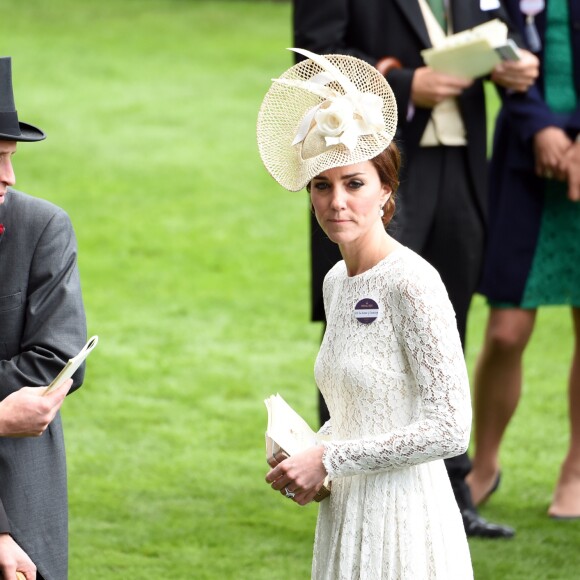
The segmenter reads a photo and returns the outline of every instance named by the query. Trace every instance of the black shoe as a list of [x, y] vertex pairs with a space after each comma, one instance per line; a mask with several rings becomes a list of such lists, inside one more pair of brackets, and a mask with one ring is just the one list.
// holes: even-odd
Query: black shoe
[[515, 531], [513, 528], [488, 522], [483, 518], [474, 510], [469, 510], [467, 509], [462, 512], [463, 523], [467, 537], [474, 537], [496, 539], [504, 539], [511, 538], [515, 535]]
[[478, 504], [479, 505], [483, 504], [489, 499], [491, 495], [497, 491], [500, 485], [501, 481], [501, 471], [500, 469], [497, 473], [496, 477], [492, 486], [484, 497], [482, 498]]

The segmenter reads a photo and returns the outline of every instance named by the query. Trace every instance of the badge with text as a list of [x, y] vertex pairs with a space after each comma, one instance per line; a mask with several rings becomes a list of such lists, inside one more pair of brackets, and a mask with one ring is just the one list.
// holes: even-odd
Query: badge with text
[[360, 322], [364, 324], [369, 324], [376, 320], [379, 314], [379, 305], [373, 299], [369, 298], [362, 298], [355, 306], [354, 311], [354, 315], [356, 319]]

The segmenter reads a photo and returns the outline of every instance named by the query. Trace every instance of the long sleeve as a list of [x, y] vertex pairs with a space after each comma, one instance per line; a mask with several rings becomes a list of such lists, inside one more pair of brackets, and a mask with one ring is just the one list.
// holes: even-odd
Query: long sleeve
[[[394, 311], [394, 327], [408, 364], [408, 384], [415, 384], [419, 399], [417, 414], [409, 424], [374, 436], [345, 441], [332, 441], [324, 444], [326, 448], [323, 460], [331, 479], [368, 472], [376, 472], [420, 464], [432, 460], [456, 456], [467, 449], [471, 424], [471, 410], [468, 377], [453, 311], [445, 290], [438, 274], [427, 276], [408, 277], [396, 298], [391, 299], [390, 306]], [[391, 373], [384, 372], [384, 390], [390, 389]]]
[[[0, 313], [2, 328], [0, 340], [4, 340], [6, 358], [0, 361], [0, 397], [4, 398], [11, 392], [25, 385], [36, 386], [47, 384], [62, 368], [69, 358], [76, 355], [86, 340], [86, 325], [77, 264], [77, 245], [71, 222], [64, 211], [55, 208], [53, 215], [47, 220], [37, 238], [29, 264], [27, 286], [20, 290], [16, 308]], [[17, 237], [28, 235], [15, 229], [24, 230], [31, 225], [27, 223], [18, 224], [14, 219], [7, 227], [13, 227], [6, 232], [17, 238], [9, 248], [9, 239], [3, 240], [2, 252], [18, 251], [22, 244], [30, 244], [30, 240]], [[81, 368], [75, 375], [74, 389], [81, 385], [84, 372]]]
[[546, 104], [538, 86], [542, 79], [541, 79], [525, 93], [507, 95], [503, 101], [503, 106], [512, 121], [512, 128], [517, 131], [522, 142], [526, 142], [532, 139], [536, 133], [545, 128], [551, 126], [558, 127], [566, 131], [572, 138], [580, 132], [580, 98], [574, 111], [565, 117], [553, 113]]
[[323, 424], [317, 433], [317, 434], [320, 438], [329, 437], [332, 435], [332, 420], [330, 419]]
[[[559, 127], [566, 130], [572, 138], [580, 132], [580, 99], [574, 111], [564, 117], [554, 114], [547, 105], [544, 98], [545, 72], [542, 67], [540, 76], [535, 83], [527, 92], [506, 94], [502, 90], [503, 100], [503, 107], [506, 113], [512, 121], [511, 130], [516, 131], [521, 141], [525, 143], [531, 140], [538, 131], [550, 126]], [[580, 16], [580, 5], [576, 2], [569, 2], [570, 14], [570, 38], [572, 46], [573, 62], [573, 78], [577, 94], [580, 94], [580, 29], [576, 24]], [[515, 0], [505, 1], [511, 19], [517, 27], [524, 38], [525, 17], [520, 9], [519, 3]], [[546, 19], [544, 11], [536, 19], [542, 42], [545, 48], [545, 33]], [[538, 55], [541, 61], [545, 60], [543, 48]]]

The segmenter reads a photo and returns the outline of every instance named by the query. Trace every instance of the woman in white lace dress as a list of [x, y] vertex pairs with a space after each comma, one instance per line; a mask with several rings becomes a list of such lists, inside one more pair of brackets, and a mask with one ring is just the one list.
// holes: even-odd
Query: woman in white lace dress
[[278, 182], [293, 192], [307, 186], [316, 218], [329, 238], [338, 244], [343, 258], [328, 274], [323, 285], [327, 328], [315, 366], [316, 381], [326, 400], [332, 418], [320, 430], [320, 444], [277, 465], [265, 477], [272, 487], [302, 506], [312, 501], [328, 475], [332, 483], [331, 496], [320, 503], [311, 576], [316, 579], [468, 580], [473, 577], [465, 531], [442, 459], [464, 452], [470, 439], [471, 411], [467, 374], [452, 308], [438, 273], [423, 259], [391, 238], [384, 229], [394, 210], [393, 196], [398, 184], [399, 155], [392, 139], [396, 124], [396, 106], [387, 82], [373, 67], [352, 57], [334, 55], [323, 57], [301, 50], [309, 59], [291, 68], [275, 81], [263, 102], [258, 123], [258, 140], [264, 164]]

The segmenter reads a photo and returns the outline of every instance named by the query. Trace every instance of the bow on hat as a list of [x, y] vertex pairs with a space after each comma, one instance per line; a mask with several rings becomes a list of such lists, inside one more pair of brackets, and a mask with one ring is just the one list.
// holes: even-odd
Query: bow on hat
[[257, 140], [261, 158], [267, 170], [282, 186], [291, 191], [298, 191], [304, 188], [312, 178], [330, 168], [349, 165], [372, 159], [388, 147], [396, 131], [397, 107], [394, 95], [384, 76], [374, 67], [365, 61], [349, 55], [330, 55], [320, 56], [305, 49], [289, 49], [308, 58], [294, 65], [273, 81], [262, 102], [257, 121]]
[[[359, 136], [366, 135], [382, 136], [387, 139], [393, 138], [386, 131], [382, 112], [383, 100], [379, 95], [361, 92], [352, 81], [327, 59], [322, 56], [303, 49], [293, 48], [291, 50], [309, 58], [324, 71], [307, 80], [284, 79], [271, 79], [276, 83], [306, 90], [324, 99], [323, 102], [309, 109], [302, 119], [292, 145], [302, 143], [311, 131], [315, 131], [324, 137], [327, 147], [343, 144], [350, 152], [355, 149]], [[344, 95], [328, 86], [333, 82], [337, 83], [344, 89]]]

